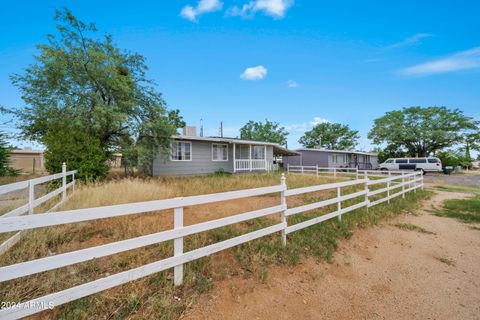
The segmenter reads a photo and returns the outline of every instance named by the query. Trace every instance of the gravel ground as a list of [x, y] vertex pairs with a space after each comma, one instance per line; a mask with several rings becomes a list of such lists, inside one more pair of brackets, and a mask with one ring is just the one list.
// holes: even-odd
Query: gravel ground
[[475, 174], [466, 173], [462, 174], [453, 174], [449, 175], [441, 174], [433, 174], [427, 173], [424, 177], [426, 183], [437, 184], [459, 185], [462, 186], [480, 186], [480, 175], [477, 171]]

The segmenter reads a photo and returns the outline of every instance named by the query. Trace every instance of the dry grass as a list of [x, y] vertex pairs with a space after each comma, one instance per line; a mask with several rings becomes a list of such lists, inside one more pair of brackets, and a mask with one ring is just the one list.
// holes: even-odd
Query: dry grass
[[[305, 254], [328, 260], [336, 247], [336, 238], [349, 236], [354, 228], [374, 223], [381, 218], [411, 209], [416, 200], [421, 198], [422, 193], [417, 191], [417, 196], [404, 201], [399, 199], [394, 206], [380, 206], [372, 208], [367, 216], [364, 211], [348, 213], [341, 222], [333, 221], [318, 225], [292, 235], [287, 249], [280, 246], [277, 235], [258, 240], [218, 254], [192, 262], [186, 265], [184, 286], [176, 288], [172, 285], [172, 271], [162, 272], [128, 284], [56, 308], [54, 312], [43, 313], [35, 318], [69, 318], [142, 319], [172, 319], [178, 316], [198, 295], [211, 288], [215, 280], [238, 275], [258, 277], [262, 282], [266, 279], [269, 265], [273, 263], [298, 263]], [[134, 237], [173, 228], [172, 210], [163, 211], [27, 231], [18, 244], [0, 258], [0, 265], [8, 265], [38, 258]], [[131, 179], [115, 180], [104, 183], [79, 185], [73, 195], [61, 210], [75, 209], [235, 190], [279, 184], [281, 176], [276, 173], [266, 174], [210, 176], [185, 178]], [[162, 259], [173, 255], [172, 241], [159, 244], [3, 283], [0, 289], [0, 301], [24, 301]], [[185, 225], [279, 204], [279, 196], [276, 194], [191, 207], [185, 209]], [[254, 220], [239, 225], [227, 227], [185, 238], [185, 252], [197, 248], [270, 225], [279, 219], [278, 214], [267, 218]], [[290, 188], [333, 182], [333, 178], [295, 175], [287, 175], [287, 183]], [[287, 199], [290, 207], [330, 198], [335, 191], [313, 193]], [[290, 218], [289, 225], [334, 210], [334, 205]], [[355, 192], [359, 187], [347, 188], [346, 193]], [[363, 200], [351, 199], [344, 206]]]
[[6, 176], [0, 177], [0, 185], [8, 184], [18, 182], [32, 179], [37, 178], [43, 176], [43, 174], [20, 174], [16, 176]]

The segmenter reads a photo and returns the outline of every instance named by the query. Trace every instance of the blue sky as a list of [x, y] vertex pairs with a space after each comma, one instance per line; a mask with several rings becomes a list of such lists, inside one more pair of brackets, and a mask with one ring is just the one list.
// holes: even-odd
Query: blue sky
[[[413, 105], [442, 105], [463, 110], [468, 115], [480, 120], [480, 1], [328, 1], [242, 0], [136, 1], [85, 1], [3, 1], [0, 8], [0, 105], [15, 107], [22, 105], [19, 92], [10, 84], [9, 75], [20, 71], [32, 62], [36, 44], [45, 42], [47, 33], [55, 33], [54, 10], [66, 6], [81, 20], [95, 23], [100, 31], [112, 34], [119, 47], [143, 54], [150, 69], [148, 77], [156, 81], [170, 108], [179, 108], [187, 123], [198, 126], [201, 118], [207, 134], [218, 135], [218, 126], [223, 120], [226, 136], [236, 136], [240, 127], [249, 120], [262, 120], [266, 118], [279, 122], [290, 131], [289, 147], [298, 147], [298, 138], [316, 122], [324, 120], [348, 124], [363, 136], [357, 149], [368, 149], [372, 147], [366, 136], [374, 119], [391, 110]], [[9, 123], [0, 127], [5, 130], [15, 130]], [[15, 142], [19, 145], [32, 146], [32, 142]]]

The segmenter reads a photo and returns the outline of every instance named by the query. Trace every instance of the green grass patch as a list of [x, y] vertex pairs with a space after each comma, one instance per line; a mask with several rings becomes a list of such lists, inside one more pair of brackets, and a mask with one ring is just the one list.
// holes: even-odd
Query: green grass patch
[[398, 223], [394, 225], [396, 227], [403, 230], [413, 231], [426, 234], [431, 234], [435, 235], [435, 233], [427, 230], [423, 228], [412, 224], [406, 223]]
[[475, 197], [464, 199], [453, 199], [445, 201], [441, 210], [436, 210], [434, 214], [437, 216], [453, 218], [466, 223], [480, 223], [480, 196], [475, 196]]

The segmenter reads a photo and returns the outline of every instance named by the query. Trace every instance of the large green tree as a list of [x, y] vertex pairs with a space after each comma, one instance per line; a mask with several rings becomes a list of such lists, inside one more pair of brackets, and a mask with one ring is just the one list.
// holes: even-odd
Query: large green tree
[[78, 19], [67, 9], [57, 12], [55, 19], [58, 23], [56, 35], [48, 35], [47, 44], [37, 45], [38, 52], [33, 63], [21, 74], [11, 75], [12, 82], [21, 90], [25, 106], [18, 111], [19, 125], [24, 138], [38, 141], [45, 145], [49, 155], [46, 159], [48, 168], [53, 171], [59, 171], [61, 162], [66, 161], [71, 168], [79, 167], [78, 160], [90, 162], [79, 175], [93, 178], [104, 177], [106, 172], [105, 161], [114, 152], [124, 152], [137, 155], [135, 162], [146, 174], [150, 174], [153, 159], [158, 152], [168, 150], [170, 138], [183, 123], [177, 109], [169, 111], [161, 95], [156, 89], [154, 83], [146, 78], [147, 68], [144, 57], [136, 53], [120, 50], [114, 43], [110, 34], [99, 38], [94, 24], [85, 24]]
[[326, 122], [324, 123], [320, 123], [316, 125], [310, 130], [306, 132], [299, 140], [300, 144], [307, 148], [325, 148], [335, 150], [352, 150], [358, 143], [359, 136], [358, 131], [350, 129], [348, 125], [344, 125], [337, 123], [332, 123]]
[[13, 148], [8, 144], [7, 139], [7, 134], [4, 132], [0, 132], [0, 176], [5, 176], [16, 175], [20, 172], [10, 167], [10, 158], [11, 152]]
[[438, 151], [464, 142], [466, 135], [478, 130], [478, 122], [469, 117], [465, 116], [459, 109], [449, 109], [445, 107], [420, 107], [416, 106], [388, 112], [383, 116], [374, 120], [374, 125], [368, 136], [376, 144], [386, 143], [391, 149], [402, 149], [412, 156], [427, 156]]
[[246, 123], [240, 130], [240, 139], [259, 141], [264, 141], [277, 143], [286, 146], [287, 144], [287, 139], [288, 133], [280, 124], [276, 122], [270, 121], [266, 118], [265, 122], [255, 122], [251, 120]]

